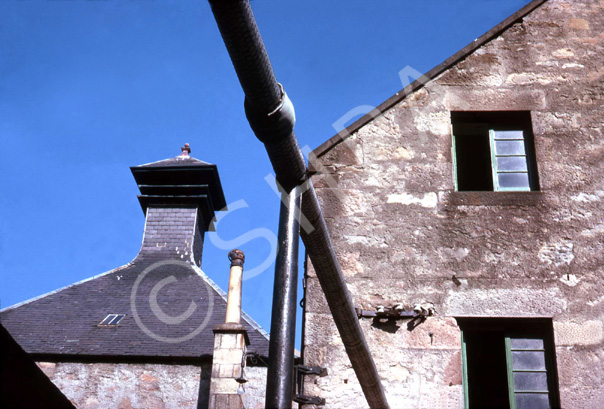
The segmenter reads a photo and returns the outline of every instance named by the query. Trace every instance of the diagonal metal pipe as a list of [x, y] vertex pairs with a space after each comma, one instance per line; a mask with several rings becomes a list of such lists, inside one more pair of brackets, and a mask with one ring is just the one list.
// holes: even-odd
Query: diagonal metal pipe
[[294, 133], [295, 116], [292, 104], [276, 79], [248, 0], [209, 0], [220, 31], [245, 94], [245, 109], [247, 118], [258, 139], [264, 143], [278, 181], [286, 192], [304, 184], [304, 192], [302, 198], [302, 213], [312, 227], [302, 225], [301, 236], [313, 265], [346, 350], [370, 408], [389, 408], [379, 376], [357, 316], [330, 238], [325, 220], [312, 184], [308, 177], [308, 169]]

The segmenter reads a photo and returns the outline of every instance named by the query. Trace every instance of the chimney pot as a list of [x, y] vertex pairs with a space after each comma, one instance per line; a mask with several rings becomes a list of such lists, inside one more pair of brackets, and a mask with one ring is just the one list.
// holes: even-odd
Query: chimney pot
[[242, 250], [236, 249], [233, 250], [228, 253], [228, 257], [231, 262], [231, 267], [236, 266], [243, 267], [244, 262], [245, 260], [245, 256]]
[[241, 315], [242, 282], [243, 265], [245, 257], [244, 252], [238, 249], [233, 249], [228, 255], [229, 260], [231, 261], [229, 285], [227, 300], [226, 323], [240, 323]]

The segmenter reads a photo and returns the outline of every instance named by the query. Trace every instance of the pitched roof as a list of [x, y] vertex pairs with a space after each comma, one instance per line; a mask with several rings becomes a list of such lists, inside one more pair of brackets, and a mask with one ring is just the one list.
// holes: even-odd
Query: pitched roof
[[[129, 264], [18, 305], [4, 309], [0, 314], [1, 322], [26, 352], [37, 355], [149, 358], [194, 358], [207, 357], [213, 354], [214, 338], [213, 327], [224, 322], [226, 311], [226, 300], [224, 292], [196, 266], [188, 262], [175, 260], [163, 264], [155, 259], [139, 256]], [[268, 335], [249, 316], [244, 315], [242, 324], [246, 327], [250, 341], [249, 351], [268, 357]], [[117, 326], [103, 326], [98, 324], [109, 314], [126, 314]], [[182, 316], [194, 308], [191, 315], [181, 323], [169, 322], [169, 318]]]
[[[200, 259], [206, 220], [200, 226], [200, 198], [205, 198], [208, 203], [205, 210], [213, 215], [215, 203], [225, 202], [216, 167], [187, 156], [181, 156], [150, 164], [131, 168], [142, 193], [153, 193], [152, 212], [144, 205], [147, 217], [143, 244], [137, 257], [126, 265], [37, 298], [0, 311], [0, 319], [5, 327], [27, 353], [42, 356], [51, 356], [58, 360], [106, 359], [119, 360], [135, 359], [144, 361], [169, 360], [194, 360], [213, 355], [214, 340], [213, 327], [224, 322], [226, 314], [226, 295], [196, 264]], [[268, 357], [268, 334], [244, 313], [242, 323], [247, 330], [250, 344], [247, 350]], [[116, 325], [100, 325], [109, 314], [123, 314], [124, 318]], [[177, 163], [185, 166], [166, 173], [167, 163]]]
[[431, 70], [389, 98], [374, 109], [351, 124], [323, 143], [312, 152], [313, 156], [318, 158], [325, 154], [348, 137], [373, 120], [381, 114], [385, 112], [400, 102], [410, 95], [422, 88], [428, 83], [469, 56], [482, 46], [498, 37], [513, 25], [520, 21], [548, 0], [534, 0], [507, 18], [487, 32]]

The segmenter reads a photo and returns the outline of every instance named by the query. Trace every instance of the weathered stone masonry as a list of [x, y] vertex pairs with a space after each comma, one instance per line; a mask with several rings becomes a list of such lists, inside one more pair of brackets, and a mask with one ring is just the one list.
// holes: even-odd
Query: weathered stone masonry
[[[361, 322], [393, 408], [459, 408], [463, 406], [460, 335], [455, 317], [549, 317], [553, 318], [561, 406], [568, 408], [604, 408], [604, 297], [601, 284], [604, 279], [604, 135], [604, 0], [549, 0], [499, 36], [355, 132], [345, 142], [317, 155], [322, 173], [313, 178], [346, 279], [356, 305], [367, 310], [401, 301], [407, 305], [425, 301], [434, 302], [438, 314], [409, 332], [405, 320], [389, 326], [374, 326], [369, 319]], [[509, 110], [530, 111], [541, 191], [521, 193], [481, 192], [455, 192], [452, 158], [451, 111], [504, 111]], [[305, 319], [304, 362], [330, 368], [328, 378], [307, 378], [305, 394], [326, 397], [328, 408], [359, 407], [366, 405], [311, 266], [308, 271]]]
[[183, 365], [91, 363], [42, 362], [38, 364], [46, 374], [78, 407], [90, 409], [111, 408], [121, 409], [144, 408], [172, 408], [197, 409], [199, 400], [207, 402], [210, 379], [211, 366]]

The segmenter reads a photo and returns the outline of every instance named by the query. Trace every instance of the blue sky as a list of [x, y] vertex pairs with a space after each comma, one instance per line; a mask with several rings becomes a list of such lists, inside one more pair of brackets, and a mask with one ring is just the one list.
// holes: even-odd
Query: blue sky
[[[176, 156], [185, 142], [191, 143], [192, 156], [218, 165], [227, 202], [239, 208], [221, 219], [217, 232], [206, 236], [202, 269], [223, 288], [228, 287], [228, 250], [238, 246], [246, 252], [246, 270], [262, 264], [271, 254], [270, 237], [276, 237], [279, 199], [264, 178], [273, 172], [265, 152], [247, 125], [243, 110], [243, 95], [207, 3], [199, 0], [97, 0], [3, 0], [0, 4], [0, 182], [0, 304], [3, 308], [128, 263], [138, 252], [145, 220], [136, 197], [138, 191], [128, 167]], [[408, 66], [425, 73], [530, 1], [526, 0], [492, 0], [268, 1], [254, 0], [252, 6], [278, 78], [295, 104], [299, 144], [313, 149], [337, 132], [332, 125], [348, 112], [361, 105], [377, 105], [402, 88], [397, 72]], [[269, 330], [274, 265], [244, 283], [243, 308], [265, 328]]]

